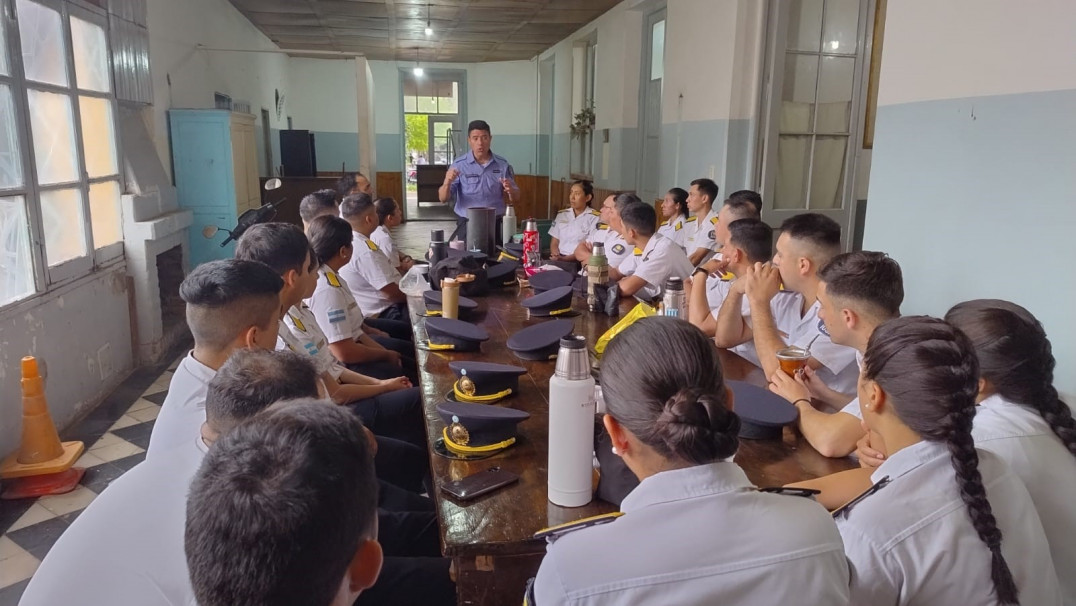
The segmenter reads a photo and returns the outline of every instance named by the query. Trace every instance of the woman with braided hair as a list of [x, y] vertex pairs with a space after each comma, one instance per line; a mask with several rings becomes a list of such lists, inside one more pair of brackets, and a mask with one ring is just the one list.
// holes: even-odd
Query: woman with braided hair
[[980, 368], [979, 401], [972, 432], [977, 447], [995, 454], [1004, 460], [1027, 487], [1044, 527], [1066, 604], [1076, 604], [1076, 442], [1076, 423], [1069, 408], [1059, 397], [1053, 385], [1054, 359], [1050, 342], [1038, 320], [1022, 306], [1002, 300], [975, 300], [958, 304], [947, 313], [946, 320], [970, 337]]
[[602, 359], [601, 379], [607, 410], [604, 420], [615, 452], [642, 481], [621, 503], [622, 515], [603, 525], [585, 521], [553, 534], [537, 577], [528, 589], [528, 603], [543, 606], [559, 604], [632, 605], [642, 604], [713, 605], [801, 604], [826, 605], [848, 604], [849, 575], [839, 533], [825, 509], [808, 498], [759, 492], [731, 459], [737, 451], [740, 420], [732, 410], [732, 394], [724, 382], [717, 353], [702, 332], [681, 319], [653, 316], [636, 322], [611, 342]]
[[870, 476], [875, 486], [834, 514], [852, 567], [851, 604], [888, 605], [994, 604], [1061, 605], [1060, 590], [1043, 529], [1026, 488], [998, 456], [975, 449], [971, 432], [980, 371], [968, 336], [942, 320], [920, 316], [894, 319], [878, 327], [869, 339], [857, 388], [865, 424], [881, 436], [887, 448], [887, 458]]

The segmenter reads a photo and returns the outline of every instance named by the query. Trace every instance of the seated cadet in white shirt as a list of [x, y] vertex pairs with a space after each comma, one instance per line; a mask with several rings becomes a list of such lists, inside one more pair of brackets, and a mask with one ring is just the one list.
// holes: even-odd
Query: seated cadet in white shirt
[[377, 245], [389, 260], [390, 264], [402, 274], [406, 273], [415, 263], [410, 256], [400, 253], [391, 233], [390, 229], [399, 226], [402, 222], [402, 211], [398, 203], [392, 197], [383, 197], [377, 199], [374, 204], [379, 225], [369, 237]]
[[399, 288], [400, 274], [377, 245], [370, 237], [379, 225], [372, 198], [362, 193], [345, 197], [341, 204], [341, 217], [351, 225], [353, 231], [354, 251], [352, 259], [340, 269], [340, 273], [348, 283], [365, 317], [410, 321], [406, 296]]
[[575, 251], [575, 259], [583, 265], [587, 264], [595, 241], [603, 243], [609, 267], [610, 280], [616, 281], [623, 277], [618, 268], [632, 254], [632, 248], [623, 237], [624, 230], [620, 219], [619, 212], [628, 205], [642, 201], [632, 193], [611, 194], [604, 200], [600, 212], [600, 220], [589, 239], [580, 242]]
[[[818, 317], [824, 322], [833, 343], [854, 348], [858, 356], [864, 352], [869, 338], [877, 326], [899, 316], [904, 294], [902, 274], [899, 264], [883, 252], [859, 251], [837, 255], [818, 272], [820, 282], [817, 293], [819, 304]], [[778, 370], [770, 376], [770, 390], [793, 402], [799, 410], [798, 424], [802, 434], [814, 448], [826, 457], [843, 457], [855, 451], [857, 441], [864, 436], [858, 402], [854, 396], [831, 390], [810, 367], [794, 378]], [[834, 414], [819, 411], [812, 405], [811, 400], [840, 411]]]
[[621, 267], [621, 273], [626, 275], [618, 281], [621, 296], [640, 296], [647, 299], [653, 299], [663, 295], [666, 280], [675, 276], [685, 281], [684, 288], [690, 287], [689, 280], [693, 267], [683, 250], [670, 240], [655, 233], [656, 213], [653, 207], [644, 203], [629, 205], [621, 213], [621, 221], [625, 229], [625, 238], [634, 248], [634, 254]]
[[300, 201], [299, 210], [300, 217], [303, 223], [303, 227], [304, 231], [308, 228], [311, 221], [320, 216], [338, 216], [339, 212], [335, 190], [331, 189], [323, 189], [314, 192], [306, 196]]
[[311, 604], [319, 606], [348, 606], [377, 580], [384, 556], [377, 540], [376, 485], [368, 441], [357, 418], [319, 400], [310, 399], [279, 403], [228, 433], [211, 449], [191, 484], [185, 527], [185, 551], [193, 589], [200, 606]]
[[694, 215], [688, 219], [686, 229], [690, 230], [685, 236], [684, 248], [693, 266], [699, 265], [707, 254], [715, 250], [717, 245], [716, 232], [720, 207], [715, 207], [719, 189], [715, 182], [707, 178], [692, 180], [686, 204]]
[[1049, 544], [1033, 502], [1021, 480], [997, 454], [974, 447], [972, 429], [980, 372], [969, 337], [942, 320], [920, 316], [897, 318], [879, 326], [869, 338], [858, 388], [863, 421], [888, 447], [887, 459], [869, 477], [874, 486], [834, 513], [852, 570], [851, 603], [872, 605], [1011, 604], [1058, 605], [1063, 603]]
[[305, 352], [314, 357], [330, 397], [336, 404], [346, 405], [363, 418], [365, 425], [378, 435], [402, 440], [420, 447], [427, 446], [419, 392], [405, 376], [388, 379], [376, 379], [347, 369], [336, 361], [328, 350], [326, 339], [313, 314], [301, 301], [315, 293], [318, 277], [316, 259], [305, 234], [296, 226], [283, 223], [266, 223], [253, 226], [241, 237], [236, 249], [236, 258], [263, 262], [279, 273], [285, 283], [281, 293], [281, 303], [287, 310], [279, 330], [278, 349], [287, 347], [298, 353]]
[[569, 190], [569, 207], [558, 212], [549, 231], [550, 240], [550, 259], [554, 261], [569, 262], [576, 261], [575, 252], [580, 243], [588, 240], [599, 222], [600, 212], [590, 207], [593, 197], [593, 185], [589, 180], [574, 181]]
[[1068, 405], [1060, 399], [1053, 384], [1055, 363], [1050, 342], [1040, 322], [1027, 310], [1013, 303], [997, 300], [976, 300], [955, 305], [946, 315], [946, 320], [965, 333], [972, 342], [980, 368], [979, 401], [972, 429], [976, 447], [995, 454], [1004, 460], [1027, 487], [1043, 525], [1066, 604], [1076, 604], [1076, 513], [1076, 422]]
[[193, 269], [180, 285], [179, 294], [186, 304], [186, 320], [194, 338], [194, 348], [181, 362], [174, 373], [164, 402], [153, 427], [147, 451], [147, 458], [191, 441], [205, 420], [205, 401], [206, 385], [235, 349], [256, 347], [272, 351], [276, 343], [281, 309], [280, 292], [285, 284], [279, 274], [260, 262], [230, 259], [204, 263]]
[[[402, 374], [417, 384], [417, 366], [413, 355], [404, 355], [398, 352], [409, 350], [411, 342], [382, 337], [376, 340], [365, 332], [362, 313], [347, 284], [337, 272], [353, 255], [353, 238], [349, 224], [338, 217], [318, 217], [308, 227], [306, 232], [319, 264], [317, 285], [313, 294], [305, 302], [326, 336], [328, 347], [334, 358], [356, 372], [382, 379], [396, 377]], [[391, 349], [381, 344], [386, 341], [395, 344]]]
[[847, 605], [850, 575], [837, 528], [823, 507], [804, 497], [759, 492], [732, 458], [737, 451], [740, 420], [735, 413], [732, 393], [725, 384], [716, 350], [696, 328], [672, 317], [649, 317], [632, 324], [611, 342], [602, 359], [601, 379], [607, 410], [603, 420], [613, 445], [613, 450], [642, 482], [621, 502], [621, 515], [608, 523], [575, 529], [551, 537], [527, 603], [546, 606], [568, 604], [636, 605], [641, 604], [718, 604], [732, 606], [776, 604]]
[[664, 220], [660, 224], [657, 232], [674, 242], [683, 249], [686, 239], [690, 232], [686, 222], [690, 213], [687, 203], [688, 192], [682, 188], [674, 187], [665, 194], [661, 207], [662, 215]]
[[[853, 348], [833, 343], [822, 321], [817, 316], [820, 305], [817, 299], [819, 269], [840, 252], [840, 227], [835, 221], [817, 213], [807, 213], [791, 217], [783, 222], [772, 264], [756, 264], [734, 283], [720, 310], [715, 331], [715, 342], [718, 347], [730, 348], [753, 339], [763, 371], [770, 377], [779, 369], [776, 352], [787, 346], [810, 347], [811, 355], [808, 364], [829, 388], [844, 394], [853, 394], [859, 372], [855, 364], [856, 352]], [[780, 290], [782, 282], [785, 290], [791, 290], [802, 296], [800, 309], [793, 309], [783, 317], [774, 317], [770, 304]], [[751, 309], [751, 325], [742, 318], [742, 299], [746, 295]]]

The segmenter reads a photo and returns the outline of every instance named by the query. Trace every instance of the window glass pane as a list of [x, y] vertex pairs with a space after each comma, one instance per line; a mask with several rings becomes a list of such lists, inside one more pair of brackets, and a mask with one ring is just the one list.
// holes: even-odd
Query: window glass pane
[[94, 246], [98, 249], [122, 240], [122, 221], [120, 207], [120, 197], [121, 193], [119, 183], [115, 181], [90, 184], [89, 192], [91, 227]]
[[786, 56], [782, 95], [783, 96], [780, 120], [780, 133], [809, 133], [812, 129], [816, 82], [818, 74], [818, 55], [787, 54]]
[[40, 196], [42, 219], [45, 239], [47, 260], [50, 267], [71, 259], [84, 256], [86, 252], [81, 190], [76, 189], [42, 191]]
[[72, 17], [71, 23], [72, 40], [77, 87], [83, 89], [109, 93], [111, 89], [108, 68], [108, 47], [104, 30], [97, 25]]
[[86, 161], [86, 166], [90, 179], [118, 173], [111, 101], [107, 99], [88, 97], [79, 97], [80, 113], [82, 125], [83, 149]]
[[437, 113], [437, 97], [418, 97], [418, 112], [423, 113]]
[[822, 41], [823, 45], [823, 52], [856, 54], [859, 18], [860, 0], [826, 0], [825, 7], [825, 16]]
[[15, 116], [14, 101], [10, 87], [0, 84], [0, 188], [12, 188], [20, 186], [23, 182], [23, 177]]
[[819, 52], [820, 38], [822, 26], [823, 6], [823, 0], [792, 0], [789, 4], [788, 14], [789, 18], [787, 40], [787, 50]]
[[774, 200], [774, 208], [779, 210], [786, 209], [804, 209], [806, 197], [806, 180], [808, 171], [811, 136], [789, 136], [781, 135], [778, 144], [777, 177]]
[[831, 57], [823, 56], [821, 60], [821, 72], [819, 76], [818, 103], [816, 107], [818, 115], [815, 127], [817, 133], [849, 133], [850, 117], [856, 59], [851, 57]]
[[654, 80], [663, 78], [664, 51], [665, 31], [665, 19], [655, 24], [652, 29], [650, 80]]
[[10, 75], [10, 71], [7, 53], [6, 38], [5, 27], [2, 20], [0, 20], [0, 75]]
[[437, 138], [447, 138], [449, 135], [449, 131], [452, 127], [452, 123], [446, 122], [434, 122], [434, 136]]
[[76, 181], [78, 177], [75, 140], [70, 96], [28, 89], [27, 93], [29, 106], [34, 153], [39, 183], [46, 184]]
[[810, 209], [837, 209], [841, 208], [843, 178], [848, 137], [843, 136], [827, 137], [816, 137], [811, 175]]
[[404, 111], [411, 113], [417, 112], [417, 97], [410, 95], [404, 95]]
[[60, 13], [29, 0], [17, 0], [18, 19], [25, 75], [27, 79], [52, 84], [64, 86], [68, 85], [68, 77], [65, 56], [65, 43]]
[[25, 209], [24, 197], [19, 196], [14, 197], [0, 198], [0, 305], [20, 299], [34, 292], [32, 261], [30, 246], [29, 229]]

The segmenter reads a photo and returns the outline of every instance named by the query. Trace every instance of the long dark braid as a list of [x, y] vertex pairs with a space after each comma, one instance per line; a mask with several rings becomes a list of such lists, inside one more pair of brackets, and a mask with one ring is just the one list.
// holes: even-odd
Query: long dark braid
[[971, 340], [980, 365], [981, 376], [988, 381], [997, 393], [1006, 399], [1032, 409], [1039, 413], [1072, 454], [1076, 457], [1076, 422], [1068, 405], [1061, 400], [1053, 383], [1053, 372], [1056, 364], [1050, 342], [1041, 324], [1027, 309], [1008, 301], [981, 299], [958, 304], [947, 312], [946, 320], [967, 334]]
[[864, 377], [877, 383], [892, 399], [895, 412], [904, 424], [928, 441], [946, 443], [955, 470], [958, 489], [974, 528], [992, 554], [991, 576], [999, 601], [1004, 604], [1018, 604], [1018, 590], [1001, 551], [1002, 533], [998, 527], [978, 469], [979, 458], [971, 435], [979, 370], [970, 339], [959, 330], [944, 321], [923, 316], [910, 316], [892, 320], [879, 327], [870, 337], [863, 364]]

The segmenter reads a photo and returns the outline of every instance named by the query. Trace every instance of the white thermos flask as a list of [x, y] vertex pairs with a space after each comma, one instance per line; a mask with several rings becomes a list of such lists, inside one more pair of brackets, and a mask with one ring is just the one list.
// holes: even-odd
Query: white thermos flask
[[590, 363], [585, 338], [580, 335], [561, 338], [554, 376], [550, 378], [548, 450], [548, 500], [554, 504], [564, 507], [577, 507], [585, 505], [592, 500], [593, 451], [595, 403], [595, 382], [590, 373]]

